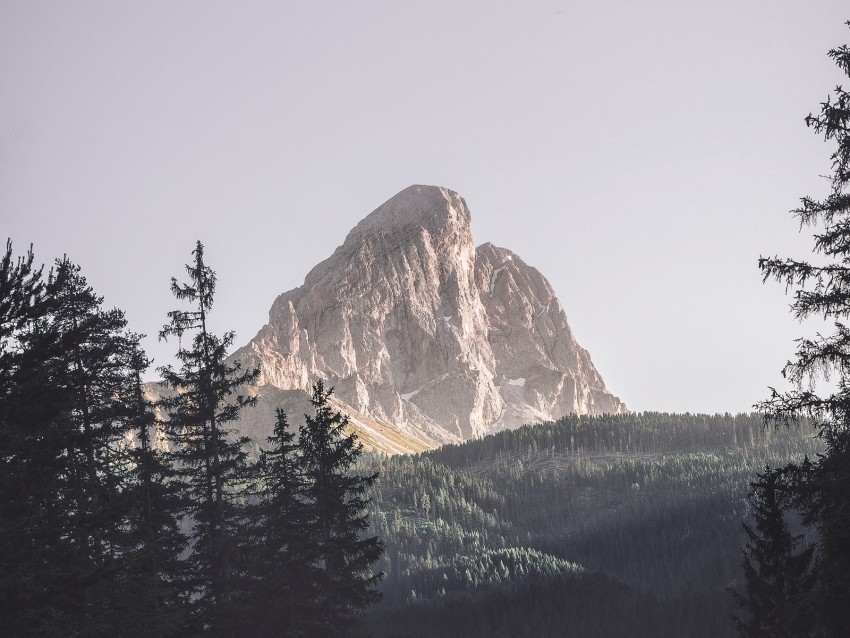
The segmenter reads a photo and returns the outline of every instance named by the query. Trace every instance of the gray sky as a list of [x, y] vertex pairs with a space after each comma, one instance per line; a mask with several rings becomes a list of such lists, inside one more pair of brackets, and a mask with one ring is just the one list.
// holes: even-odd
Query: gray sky
[[262, 2], [0, 2], [0, 236], [11, 236], [19, 253], [31, 243], [42, 262], [67, 252], [110, 306], [124, 308], [132, 329], [152, 335], [145, 344], [158, 365], [169, 361], [173, 347], [154, 338], [174, 303], [168, 289], [170, 276], [181, 275], [197, 238], [206, 243], [208, 262], [220, 275], [214, 327], [237, 330], [237, 344], [247, 342], [265, 322], [275, 296], [302, 283], [307, 270], [328, 256], [360, 218], [413, 182], [446, 186], [463, 194], [472, 211], [474, 240], [508, 247], [543, 272], [558, 293], [578, 340], [590, 352], [608, 387], [633, 409], [703, 412], [746, 411], [782, 380], [778, 372], [807, 328], [794, 323], [781, 285], [761, 284], [756, 262], [760, 253], [807, 257], [811, 243], [787, 213], [803, 195], [824, 195], [831, 149], [802, 123], [842, 78], [825, 51], [849, 40], [847, 0], [594, 1]]

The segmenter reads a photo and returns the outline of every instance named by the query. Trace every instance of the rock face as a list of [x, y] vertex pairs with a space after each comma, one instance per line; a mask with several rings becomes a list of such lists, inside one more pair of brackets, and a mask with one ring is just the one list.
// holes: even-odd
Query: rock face
[[262, 396], [293, 390], [307, 391], [317, 376], [325, 379], [355, 424], [392, 430], [427, 447], [466, 439], [526, 423], [554, 419], [568, 413], [595, 414], [625, 411], [625, 406], [607, 391], [587, 352], [575, 342], [563, 309], [545, 278], [509, 251], [486, 243], [476, 250], [471, 236], [469, 211], [461, 196], [445, 188], [411, 185], [358, 223], [335, 253], [308, 273], [302, 286], [279, 296], [272, 305], [268, 324], [233, 357], [262, 370], [257, 389]]
[[547, 280], [534, 268], [527, 265], [509, 250], [486, 243], [476, 250], [476, 283], [484, 307], [489, 329], [488, 342], [496, 361], [495, 376], [505, 409], [497, 421], [489, 426], [489, 431], [517, 427], [522, 424], [554, 419], [569, 413], [584, 414], [620, 413], [627, 410], [618, 398], [607, 392], [604, 382], [592, 363], [589, 353], [578, 345], [567, 322], [564, 310]]

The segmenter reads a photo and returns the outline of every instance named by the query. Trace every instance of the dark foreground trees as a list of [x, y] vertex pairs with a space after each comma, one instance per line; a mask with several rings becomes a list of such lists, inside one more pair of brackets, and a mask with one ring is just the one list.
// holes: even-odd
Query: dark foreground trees
[[[281, 412], [259, 471], [249, 463], [243, 442], [228, 429], [241, 409], [254, 401], [241, 393], [257, 377], [226, 358], [234, 335], [212, 336], [206, 325], [215, 289], [215, 275], [204, 263], [202, 245], [197, 243], [187, 285], [171, 282], [175, 296], [192, 304], [190, 309], [171, 312], [162, 335], [185, 337], [177, 354], [181, 369], [161, 369], [173, 392], [158, 405], [167, 411], [168, 422], [158, 422], [141, 378], [149, 363], [120, 310], [105, 308], [76, 265], [62, 258], [47, 275], [34, 265], [33, 253], [16, 259], [10, 242], [0, 266], [0, 634], [18, 636], [343, 635], [353, 613], [375, 598], [369, 566], [380, 554], [380, 540], [360, 537], [366, 528], [364, 492], [375, 479], [348, 474], [360, 450], [353, 437], [344, 435], [345, 417], [325, 409], [329, 392], [313, 393], [318, 413], [297, 443]], [[255, 514], [248, 510], [250, 499], [261, 504]]]
[[[232, 331], [219, 338], [208, 330], [208, 317], [213, 305], [216, 282], [215, 273], [205, 264], [203, 245], [198, 241], [193, 253], [194, 263], [185, 266], [191, 282], [182, 285], [172, 278], [171, 290], [177, 299], [192, 304], [192, 310], [176, 310], [169, 313], [170, 322], [161, 330], [160, 339], [175, 335], [181, 339], [177, 357], [181, 363], [179, 371], [170, 366], [159, 368], [164, 380], [175, 392], [159, 402], [168, 413], [167, 432], [173, 445], [179, 489], [184, 503], [183, 512], [192, 522], [192, 551], [186, 560], [194, 596], [198, 624], [211, 630], [214, 635], [236, 635], [239, 616], [237, 602], [243, 587], [245, 567], [241, 557], [244, 532], [245, 505], [251, 478], [244, 445], [248, 439], [234, 437], [228, 425], [237, 419], [241, 409], [254, 403], [255, 399], [239, 393], [257, 378], [258, 370], [243, 371], [239, 363], [227, 362], [227, 351], [235, 338]], [[193, 336], [185, 348], [182, 337], [188, 333]]]
[[253, 620], [257, 636], [286, 636], [303, 634], [305, 627], [309, 626], [315, 612], [313, 602], [318, 597], [312, 589], [318, 578], [317, 562], [318, 555], [309, 522], [308, 504], [304, 497], [306, 485], [295, 436], [283, 411], [278, 408], [273, 434], [267, 439], [271, 449], [263, 450], [257, 466], [258, 479], [262, 485], [258, 499], [251, 507], [249, 518], [253, 549], [250, 555], [251, 581], [246, 597], [246, 607]]
[[[792, 491], [794, 503], [804, 514], [804, 522], [816, 530], [818, 537], [815, 567], [816, 580], [814, 594], [818, 624], [829, 637], [850, 635], [850, 327], [847, 322], [850, 311], [850, 163], [850, 94], [839, 86], [821, 106], [820, 113], [806, 117], [806, 124], [837, 146], [832, 155], [831, 190], [824, 199], [805, 197], [795, 213], [802, 227], [814, 228], [814, 253], [820, 257], [812, 262], [774, 257], [758, 260], [764, 279], [775, 279], [794, 292], [793, 314], [799, 319], [822, 317], [833, 321], [834, 331], [830, 334], [799, 340], [795, 360], [787, 364], [782, 374], [794, 384], [794, 389], [786, 392], [773, 391], [771, 398], [759, 406], [770, 424], [785, 426], [806, 415], [813, 419], [826, 446], [826, 452], [815, 460], [787, 468], [787, 481]], [[850, 49], [845, 44], [830, 51], [829, 56], [850, 78]], [[823, 393], [816, 392], [816, 383], [824, 378], [832, 382]]]
[[332, 392], [319, 380], [313, 385], [311, 403], [315, 410], [314, 415], [306, 415], [296, 443], [283, 411], [278, 411], [274, 433], [269, 439], [272, 448], [264, 451], [258, 468], [262, 487], [259, 502], [254, 508], [257, 585], [249, 596], [253, 614], [260, 622], [257, 636], [344, 636], [355, 615], [380, 598], [374, 587], [383, 574], [372, 574], [371, 567], [382, 555], [383, 543], [377, 536], [365, 536], [368, 526], [366, 491], [376, 482], [377, 474], [360, 475], [352, 471], [362, 449], [355, 436], [346, 432], [348, 419], [328, 403]]
[[370, 567], [383, 553], [383, 544], [377, 536], [362, 538], [368, 527], [366, 491], [376, 482], [377, 474], [365, 476], [349, 473], [363, 450], [355, 436], [346, 433], [348, 418], [332, 408], [329, 400], [333, 389], [326, 389], [319, 379], [313, 386], [311, 402], [316, 414], [305, 416], [305, 422], [299, 429], [299, 448], [305, 480], [304, 498], [308, 506], [307, 527], [316, 543], [319, 577], [316, 584], [318, 621], [310, 635], [321, 636], [338, 636], [355, 614], [380, 598], [373, 588], [383, 574], [371, 574]]
[[245, 392], [258, 376], [259, 370], [243, 370], [239, 362], [230, 361], [226, 354], [234, 339], [232, 331], [221, 338], [209, 333], [208, 322], [216, 285], [215, 273], [205, 264], [202, 244], [198, 242], [193, 252], [194, 262], [186, 267], [191, 282], [183, 285], [172, 279], [172, 291], [178, 299], [190, 302], [193, 309], [172, 311], [160, 337], [193, 335], [190, 346], [179, 348], [180, 371], [167, 366], [159, 370], [174, 393], [159, 402], [169, 415], [166, 428], [174, 450], [176, 481], [187, 519], [191, 522], [191, 551], [185, 561], [193, 596], [194, 629], [220, 636], [234, 636], [250, 629], [251, 635], [342, 636], [355, 614], [378, 598], [372, 587], [380, 576], [370, 572], [370, 566], [381, 556], [382, 544], [376, 537], [362, 538], [368, 526], [365, 494], [377, 475], [361, 476], [349, 473], [362, 448], [354, 436], [344, 433], [348, 420], [328, 404], [330, 393], [319, 380], [314, 387], [311, 402], [316, 411], [300, 429], [297, 443], [284, 414], [279, 410], [270, 443], [256, 467], [249, 465], [245, 444], [228, 425], [237, 419], [240, 411], [256, 401]]
[[814, 546], [800, 547], [805, 535], [790, 532], [787, 518], [788, 496], [783, 470], [768, 470], [753, 483], [750, 499], [754, 509], [754, 526], [743, 525], [748, 539], [742, 563], [746, 593], [733, 592], [735, 599], [746, 615], [734, 617], [739, 632], [746, 637], [799, 638], [811, 635], [815, 625], [811, 594], [814, 575], [811, 570]]
[[120, 611], [126, 635], [145, 637], [178, 635], [189, 627], [189, 592], [186, 563], [182, 558], [189, 542], [180, 525], [182, 501], [171, 455], [157, 442], [159, 426], [154, 414], [154, 405], [145, 395], [142, 375], [151, 363], [137, 343], [130, 357], [130, 374], [119, 398], [122, 407], [121, 418], [133, 444], [125, 447], [125, 480], [124, 497], [128, 503], [126, 530], [128, 550], [123, 558], [127, 574], [119, 584], [128, 603]]
[[[76, 266], [63, 257], [45, 279], [33, 266], [33, 255], [14, 261], [10, 244], [0, 267], [0, 288], [4, 289], [0, 310], [0, 539], [0, 613], [9, 635], [132, 635], [124, 629], [130, 592], [122, 585], [137, 579], [131, 557], [136, 545], [131, 519], [133, 480], [123, 440], [131, 425], [120, 398], [133, 383], [133, 359], [138, 347], [138, 337], [127, 332], [123, 312], [106, 308]], [[135, 625], [141, 632], [146, 625], [143, 621]]]

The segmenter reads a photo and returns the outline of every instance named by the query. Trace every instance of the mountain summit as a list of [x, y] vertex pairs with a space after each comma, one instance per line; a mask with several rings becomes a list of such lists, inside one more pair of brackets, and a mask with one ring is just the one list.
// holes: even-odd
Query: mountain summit
[[488, 244], [475, 248], [471, 234], [470, 213], [463, 198], [447, 188], [416, 185], [401, 191], [357, 224], [331, 256], [312, 269], [301, 286], [279, 296], [272, 305], [268, 324], [232, 357], [261, 370], [257, 390], [266, 403], [303, 394], [318, 376], [334, 387], [336, 399], [369, 445], [392, 452], [464, 440], [527, 423], [556, 419], [568, 413], [595, 414], [624, 412], [627, 408], [607, 390], [588, 353], [575, 342], [562, 307], [545, 277], [508, 250]]

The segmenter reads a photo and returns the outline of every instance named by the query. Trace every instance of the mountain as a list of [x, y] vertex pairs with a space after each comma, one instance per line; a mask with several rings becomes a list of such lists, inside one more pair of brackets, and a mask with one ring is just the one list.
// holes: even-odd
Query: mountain
[[320, 376], [335, 388], [336, 398], [368, 446], [391, 452], [414, 451], [474, 438], [527, 423], [556, 419], [566, 414], [601, 414], [626, 412], [625, 404], [608, 392], [588, 353], [577, 344], [558, 298], [544, 277], [509, 250], [488, 244], [474, 248], [469, 209], [461, 196], [446, 188], [416, 185], [399, 192], [356, 225], [332, 255], [308, 272], [303, 285], [280, 295], [271, 307], [268, 324], [232, 357], [260, 369], [257, 393], [266, 408], [245, 415], [242, 431], [259, 439], [271, 426], [271, 404], [282, 401], [285, 408], [302, 404], [313, 381]]

